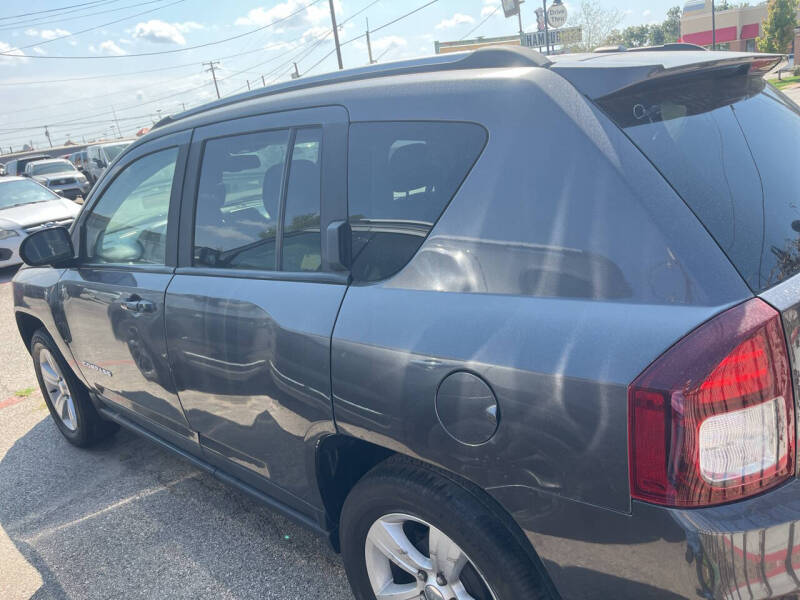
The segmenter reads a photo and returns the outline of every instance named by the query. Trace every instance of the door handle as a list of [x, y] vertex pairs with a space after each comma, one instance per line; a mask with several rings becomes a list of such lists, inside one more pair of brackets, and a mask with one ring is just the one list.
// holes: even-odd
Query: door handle
[[155, 312], [155, 304], [149, 300], [144, 300], [136, 294], [134, 294], [121, 302], [122, 309], [132, 312], [141, 313], [150, 313]]

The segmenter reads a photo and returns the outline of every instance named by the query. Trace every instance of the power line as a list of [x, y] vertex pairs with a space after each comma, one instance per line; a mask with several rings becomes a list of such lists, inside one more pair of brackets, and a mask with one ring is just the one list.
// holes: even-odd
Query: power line
[[470, 37], [472, 34], [488, 21], [491, 17], [495, 15], [501, 7], [501, 5], [498, 5], [482, 20], [472, 29], [464, 36], [458, 41], [460, 41]]
[[[42, 55], [12, 54], [22, 49], [16, 48], [0, 53], [0, 56], [33, 59], [70, 60], [81, 59], [88, 60], [132, 58], [148, 56], [154, 56], [179, 53], [212, 46], [217, 45], [248, 36], [264, 30], [289, 19], [317, 4], [323, 0], [312, 0], [310, 3], [284, 17], [275, 20], [266, 25], [253, 30], [215, 41], [176, 49], [133, 54], [111, 55], [82, 55], [72, 56]], [[186, 0], [177, 0], [177, 2], [182, 2]]]
[[[6, 52], [0, 54], [1, 55], [6, 55], [10, 52], [20, 51], [31, 48], [73, 37], [111, 25], [115, 24], [146, 14], [152, 13], [186, 1], [187, 0], [176, 0], [168, 4], [160, 6], [136, 13], [105, 23], [85, 29], [76, 32], [35, 43], [24, 46], [16, 47]], [[13, 54], [10, 56], [19, 56]], [[41, 55], [40, 58], [46, 58]]]
[[16, 18], [52, 12], [56, 12], [77, 7], [81, 7], [89, 5], [96, 5], [116, 2], [120, 0], [92, 0], [92, 1], [83, 3], [65, 6], [66, 7], [48, 9], [37, 11], [2, 17], [0, 17], [0, 20], [14, 19]]
[[[85, 19], [112, 12], [116, 12], [130, 8], [142, 6], [159, 2], [163, 2], [166, 0], [151, 0], [147, 2], [139, 2], [101, 11], [86, 13], [64, 18], [60, 16], [57, 18], [48, 20], [40, 18], [22, 21], [0, 27], [0, 31], [8, 31], [25, 27], [40, 27], [44, 25], [57, 24], [59, 25], [65, 22], [77, 19]], [[79, 12], [86, 9], [81, 9], [78, 11], [68, 11], [71, 12]], [[112, 0], [116, 2], [121, 0]]]

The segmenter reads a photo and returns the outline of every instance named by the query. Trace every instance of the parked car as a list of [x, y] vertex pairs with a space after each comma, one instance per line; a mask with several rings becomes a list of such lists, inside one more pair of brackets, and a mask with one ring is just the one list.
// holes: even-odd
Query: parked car
[[85, 175], [84, 163], [87, 158], [87, 151], [80, 151], [69, 155], [69, 161], [74, 165], [77, 170]]
[[94, 145], [87, 147], [84, 162], [84, 170], [92, 184], [96, 183], [97, 181], [111, 163], [131, 142], [125, 141], [123, 142], [118, 142]]
[[69, 200], [62, 198], [46, 187], [31, 179], [14, 176], [0, 178], [0, 268], [17, 265], [22, 262], [18, 251], [21, 241], [28, 235], [47, 227], [58, 226], [69, 227], [79, 211], [79, 205]]
[[306, 78], [194, 108], [162, 124], [124, 151], [100, 181], [71, 231], [56, 227], [29, 237], [20, 251], [30, 265], [13, 279], [16, 318], [56, 426], [73, 445], [89, 446], [122, 424], [321, 534], [339, 549], [356, 599], [552, 599], [733, 598], [743, 588], [750, 599], [800, 593], [796, 531], [800, 518], [795, 425], [800, 363], [800, 109], [761, 77], [780, 57], [760, 54], [700, 51], [677, 47], [546, 58], [528, 49], [492, 48]]
[[71, 162], [65, 159], [49, 159], [27, 163], [25, 170], [25, 176], [34, 178], [44, 185], [52, 189], [60, 195], [74, 200], [78, 197], [85, 197], [91, 187], [87, 178], [77, 170]]
[[5, 164], [6, 175], [19, 176], [23, 175], [25, 171], [25, 167], [28, 163], [48, 159], [52, 157], [47, 154], [37, 154], [18, 159], [14, 159], [7, 162]]

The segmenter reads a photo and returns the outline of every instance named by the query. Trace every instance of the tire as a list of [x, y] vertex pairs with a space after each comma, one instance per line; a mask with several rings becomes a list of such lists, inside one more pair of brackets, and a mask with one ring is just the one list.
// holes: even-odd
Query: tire
[[[378, 591], [398, 593], [397, 598], [421, 598], [450, 600], [454, 598], [471, 597], [476, 600], [552, 600], [556, 597], [540, 562], [527, 551], [511, 528], [510, 518], [478, 489], [438, 470], [408, 458], [396, 456], [378, 465], [356, 484], [346, 499], [340, 518], [340, 542], [345, 569], [357, 600], [374, 600], [382, 598]], [[456, 564], [467, 563], [462, 567], [452, 567], [446, 575], [440, 567], [452, 565], [453, 561], [433, 559], [432, 545], [446, 551], [449, 557], [460, 556]], [[391, 565], [384, 548], [395, 544], [406, 552], [394, 553], [405, 566]], [[425, 567], [414, 579], [411, 572], [421, 564]], [[370, 578], [371, 573], [375, 582], [376, 591]]]
[[79, 447], [88, 447], [109, 436], [118, 430], [118, 425], [102, 419], [96, 410], [83, 383], [79, 381], [65, 361], [51, 337], [44, 329], [39, 329], [32, 336], [30, 349], [38, 382], [46, 404], [55, 423], [62, 435], [72, 444]]

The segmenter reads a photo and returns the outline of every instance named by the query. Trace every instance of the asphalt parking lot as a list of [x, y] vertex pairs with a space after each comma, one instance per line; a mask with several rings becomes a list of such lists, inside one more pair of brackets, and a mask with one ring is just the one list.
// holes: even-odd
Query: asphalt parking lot
[[163, 598], [266, 599], [352, 599], [339, 557], [321, 539], [142, 438], [123, 431], [101, 445], [88, 451], [74, 448], [63, 439], [51, 423], [27, 353], [17, 333], [13, 315], [10, 279], [14, 272], [0, 271], [0, 496], [0, 599], [159, 599]]

